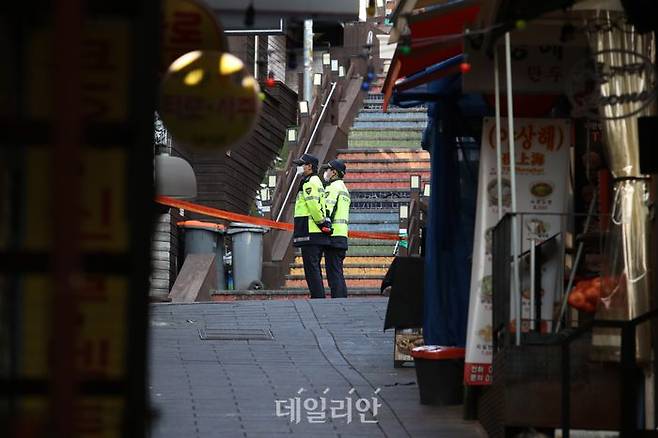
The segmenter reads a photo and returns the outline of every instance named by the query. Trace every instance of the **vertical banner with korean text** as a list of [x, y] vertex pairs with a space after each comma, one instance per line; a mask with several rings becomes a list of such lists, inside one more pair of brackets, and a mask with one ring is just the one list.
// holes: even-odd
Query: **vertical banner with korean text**
[[[538, 243], [564, 232], [565, 218], [558, 213], [567, 213], [568, 200], [569, 151], [572, 139], [570, 121], [566, 119], [515, 119], [516, 179], [517, 210], [521, 213], [521, 251], [527, 251], [531, 241]], [[502, 175], [501, 179], [503, 212], [499, 216], [496, 163], [495, 118], [485, 118], [483, 122], [475, 231], [474, 240], [464, 380], [468, 385], [486, 385], [491, 383], [492, 373], [492, 295], [493, 291], [492, 272], [492, 232], [500, 217], [511, 210], [510, 152], [502, 153]], [[560, 254], [556, 253], [541, 267], [541, 329], [546, 330], [552, 317], [556, 292], [561, 285], [559, 278], [561, 274]], [[529, 316], [529, 276], [524, 272], [521, 276], [522, 304], [522, 318], [526, 321]], [[501, 119], [501, 132], [503, 151], [507, 150], [507, 119]]]

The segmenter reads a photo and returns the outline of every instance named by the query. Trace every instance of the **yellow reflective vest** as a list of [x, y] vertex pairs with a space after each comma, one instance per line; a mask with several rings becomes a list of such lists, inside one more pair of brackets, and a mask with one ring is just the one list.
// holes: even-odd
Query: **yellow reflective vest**
[[331, 246], [347, 249], [349, 212], [351, 201], [349, 192], [342, 179], [337, 179], [330, 182], [325, 189], [326, 203], [326, 208], [327, 214], [331, 220], [333, 231], [330, 241]]
[[328, 243], [328, 236], [322, 233], [318, 225], [324, 221], [326, 216], [324, 187], [320, 179], [317, 175], [311, 175], [303, 178], [300, 184], [295, 204], [294, 219], [293, 246], [316, 245], [324, 245]]

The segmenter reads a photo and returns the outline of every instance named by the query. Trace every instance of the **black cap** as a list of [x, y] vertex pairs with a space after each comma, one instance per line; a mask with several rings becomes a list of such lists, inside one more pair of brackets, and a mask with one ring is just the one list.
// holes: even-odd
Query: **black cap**
[[345, 174], [346, 172], [346, 166], [344, 162], [342, 160], [338, 159], [332, 159], [334, 160], [330, 160], [327, 164], [326, 167], [333, 169], [337, 171], [341, 174]]
[[309, 154], [303, 154], [300, 158], [293, 160], [293, 164], [300, 165], [309, 164], [316, 168], [317, 168], [319, 162], [317, 158]]

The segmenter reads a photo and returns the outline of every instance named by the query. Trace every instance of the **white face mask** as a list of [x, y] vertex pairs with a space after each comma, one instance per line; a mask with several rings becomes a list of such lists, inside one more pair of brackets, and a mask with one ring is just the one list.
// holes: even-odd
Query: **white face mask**
[[330, 170], [326, 170], [323, 175], [325, 181], [330, 181], [330, 180], [332, 176], [332, 171]]
[[303, 174], [304, 170], [303, 164], [302, 166], [297, 166], [296, 170], [296, 174], [298, 175]]

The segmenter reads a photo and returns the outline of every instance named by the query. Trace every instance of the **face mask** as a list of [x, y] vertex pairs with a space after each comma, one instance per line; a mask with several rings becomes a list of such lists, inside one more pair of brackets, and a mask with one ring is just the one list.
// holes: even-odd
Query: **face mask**
[[328, 171], [325, 171], [323, 176], [325, 181], [329, 181], [330, 180], [332, 176], [332, 172], [330, 170], [326, 170]]
[[304, 170], [304, 167], [302, 166], [297, 166], [296, 170], [296, 174], [298, 175], [303, 174]]

